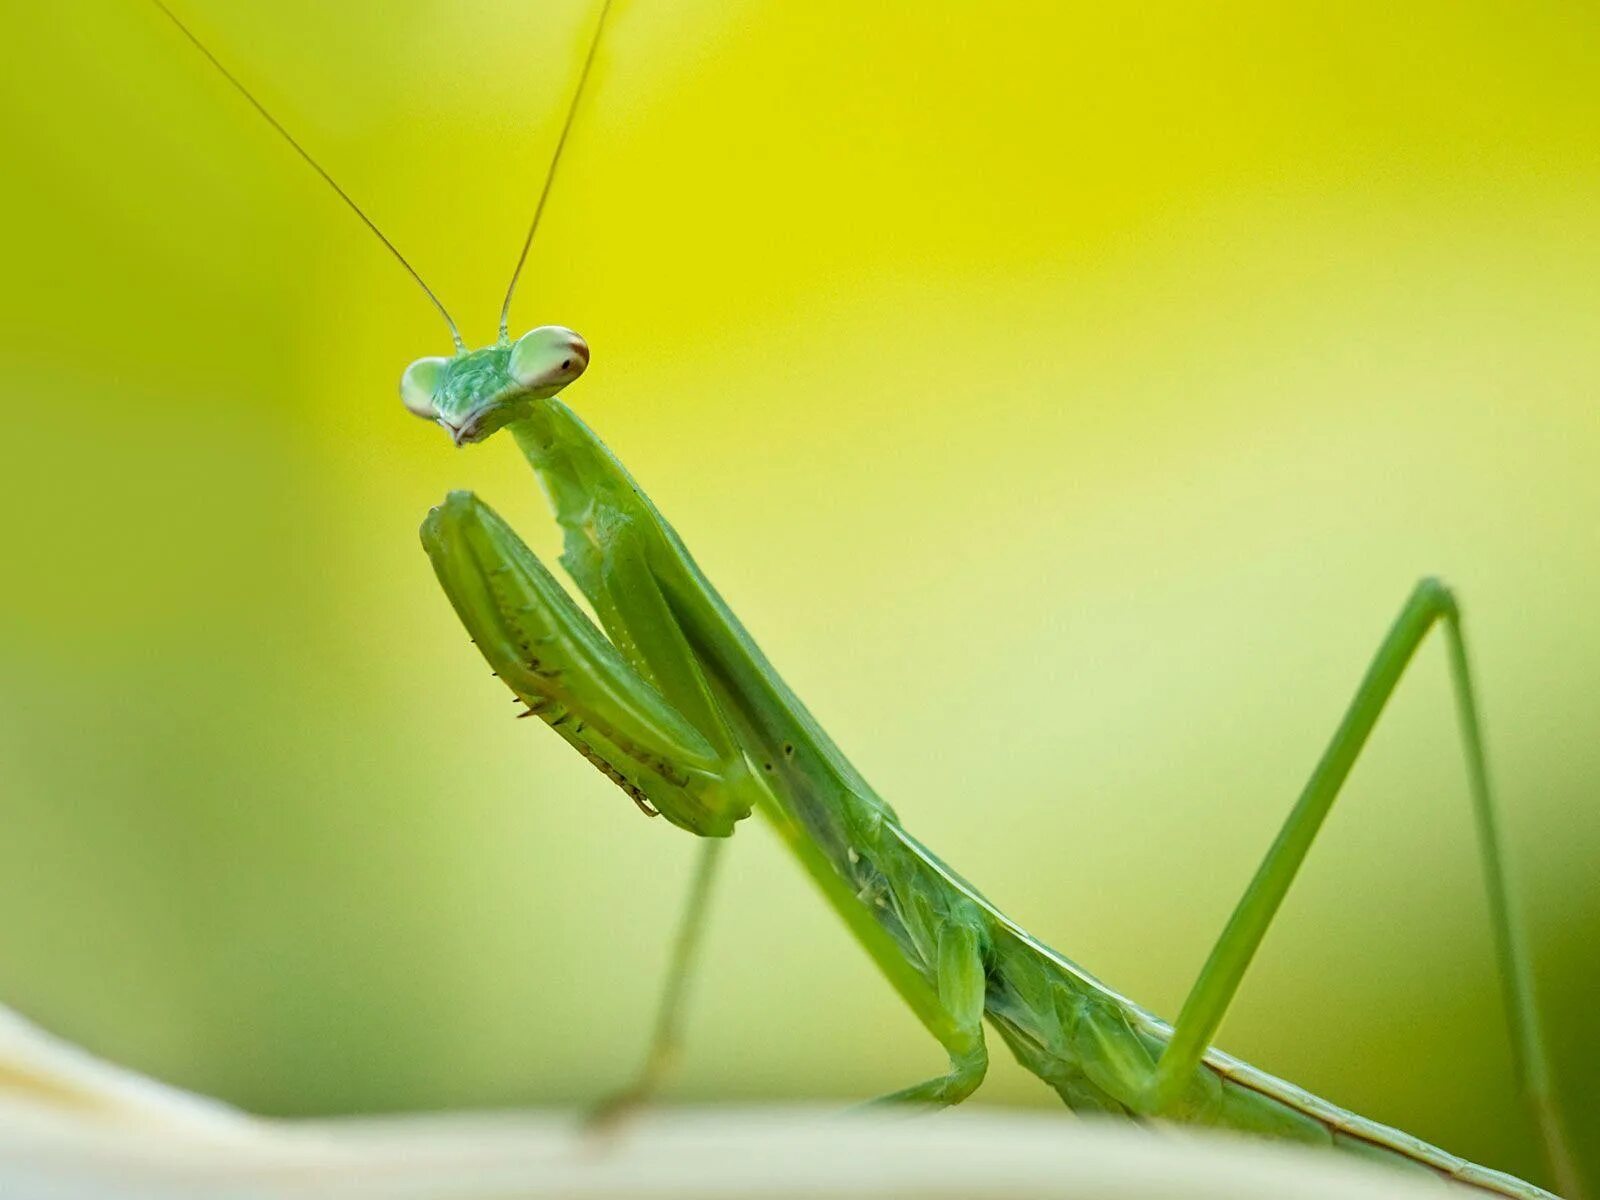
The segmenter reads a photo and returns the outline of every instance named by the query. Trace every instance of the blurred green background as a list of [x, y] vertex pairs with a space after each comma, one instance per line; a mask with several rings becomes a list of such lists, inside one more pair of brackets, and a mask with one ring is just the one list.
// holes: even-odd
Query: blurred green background
[[[567, 322], [591, 339], [595, 366], [569, 396], [643, 481], [787, 677], [916, 831], [1022, 922], [1116, 986], [1170, 1016], [1414, 578], [1438, 571], [1463, 591], [1512, 843], [1573, 1128], [1599, 1163], [1600, 937], [1600, 541], [1600, 19], [1593, 4], [1092, 5], [620, 0], [513, 323]], [[270, 1114], [587, 1102], [626, 1079], [640, 1053], [694, 845], [634, 808], [544, 730], [517, 721], [435, 587], [414, 528], [447, 487], [474, 486], [553, 552], [544, 504], [508, 442], [457, 452], [394, 397], [407, 361], [449, 349], [435, 316], [391, 261], [159, 16], [138, 0], [85, 0], [13, 12], [0, 118], [7, 528], [0, 657], [0, 1000], [122, 1062]], [[1383, 724], [1220, 1035], [1225, 1048], [1365, 1113], [1520, 1174], [1539, 1170], [1513, 1086], [1440, 647], [1429, 646]], [[478, 341], [486, 339], [579, 62], [594, 4], [184, 0], [182, 12], [393, 236]], [[864, 1097], [930, 1074], [940, 1056], [759, 825], [737, 837], [675, 1098]], [[977, 1102], [1050, 1105], [1054, 1097], [1005, 1061]]]

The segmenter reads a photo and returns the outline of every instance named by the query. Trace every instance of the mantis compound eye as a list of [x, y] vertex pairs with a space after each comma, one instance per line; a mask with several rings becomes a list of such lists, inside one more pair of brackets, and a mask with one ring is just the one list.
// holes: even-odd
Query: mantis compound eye
[[583, 338], [573, 331], [564, 327], [551, 325], [539, 327], [521, 336], [513, 346], [509, 367], [512, 378], [529, 393], [546, 396], [553, 395], [582, 374], [589, 362], [589, 349]]
[[400, 383], [400, 395], [405, 408], [415, 415], [430, 420], [436, 419], [437, 415], [434, 398], [445, 367], [449, 360], [442, 357], [425, 357], [410, 364], [403, 373]]

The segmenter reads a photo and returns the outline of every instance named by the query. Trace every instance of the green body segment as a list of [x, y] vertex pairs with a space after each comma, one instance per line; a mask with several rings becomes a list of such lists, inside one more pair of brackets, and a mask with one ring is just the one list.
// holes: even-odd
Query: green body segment
[[[909, 834], [790, 691], [690, 557], [681, 540], [600, 440], [559, 400], [540, 398], [507, 425], [540, 477], [565, 535], [564, 564], [599, 616], [613, 650], [504, 524], [473, 496], [457, 492], [428, 517], [423, 536], [446, 592], [498, 675], [533, 708], [546, 701], [584, 719], [557, 729], [626, 789], [640, 791], [677, 823], [701, 833], [725, 833], [755, 807], [772, 821], [829, 901], [951, 1058], [950, 1072], [891, 1097], [935, 1103], [957, 1102], [980, 1083], [987, 1063], [982, 1023], [986, 1018], [1022, 1064], [1078, 1111], [1150, 1118], [1152, 1078], [1173, 1029], [1016, 926]], [[1397, 1130], [1373, 1123], [1211, 1049], [1158, 1111], [1161, 1118], [1350, 1150], [1523, 1200], [1550, 1196], [1528, 1183], [1465, 1161]], [[560, 645], [562, 677], [554, 683], [541, 671], [552, 659], [536, 646]]]

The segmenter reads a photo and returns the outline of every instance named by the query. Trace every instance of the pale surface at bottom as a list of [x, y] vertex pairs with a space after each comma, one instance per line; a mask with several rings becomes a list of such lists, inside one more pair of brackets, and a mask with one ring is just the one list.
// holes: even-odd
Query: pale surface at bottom
[[1406, 1200], [1449, 1195], [1446, 1187], [1333, 1155], [1221, 1137], [1152, 1132], [1127, 1125], [1076, 1121], [1064, 1113], [1008, 1113], [974, 1108], [933, 1115], [848, 1115], [812, 1108], [708, 1108], [651, 1112], [604, 1141], [586, 1132], [571, 1113], [491, 1113], [306, 1121], [264, 1120], [164, 1086], [94, 1058], [0, 1009], [0, 1195], [9, 1200], [223, 1200], [505, 1200], [562, 1197], [802, 1198], [807, 1197], [1057, 1198], [1153, 1200]]

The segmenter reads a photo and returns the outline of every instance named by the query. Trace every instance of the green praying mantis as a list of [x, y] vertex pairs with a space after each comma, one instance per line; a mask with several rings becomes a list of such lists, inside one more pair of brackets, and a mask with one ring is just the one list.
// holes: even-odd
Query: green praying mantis
[[1027, 933], [907, 831], [782, 680], [644, 491], [559, 394], [586, 371], [590, 349], [574, 331], [553, 324], [510, 338], [510, 306], [582, 97], [611, 4], [603, 4], [502, 309], [496, 343], [469, 350], [444, 307], [408, 262], [319, 164], [160, 0], [151, 0], [377, 235], [450, 325], [454, 354], [417, 359], [404, 372], [399, 390], [407, 410], [442, 427], [458, 447], [508, 430], [542, 484], [564, 535], [562, 563], [598, 618], [597, 626], [501, 517], [471, 492], [453, 492], [427, 516], [420, 534], [439, 581], [478, 650], [515, 697], [647, 813], [704, 839], [645, 1070], [610, 1110], [642, 1101], [657, 1083], [674, 1042], [721, 845], [753, 811], [770, 821], [847, 928], [948, 1056], [947, 1071], [882, 1099], [937, 1107], [961, 1102], [981, 1084], [988, 1064], [987, 1027], [1075, 1112], [1221, 1128], [1367, 1154], [1493, 1194], [1526, 1199], [1552, 1194], [1351, 1113], [1214, 1049], [1211, 1040], [1351, 768], [1417, 649], [1437, 626], [1446, 644], [1517, 1067], [1558, 1186], [1575, 1198], [1580, 1186], [1558, 1113], [1527, 950], [1509, 891], [1461, 615], [1454, 593], [1435, 578], [1419, 582], [1401, 608], [1312, 775], [1230, 919], [1174, 1023], [1156, 1017]]

